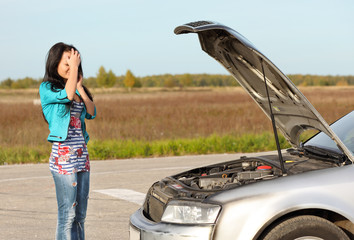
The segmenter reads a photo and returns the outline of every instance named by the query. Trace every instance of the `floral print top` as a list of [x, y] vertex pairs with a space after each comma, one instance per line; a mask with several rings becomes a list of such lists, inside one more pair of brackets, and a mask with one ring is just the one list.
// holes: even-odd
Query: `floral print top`
[[49, 167], [51, 171], [57, 172], [60, 174], [70, 174], [82, 171], [90, 171], [89, 157], [86, 144], [83, 135], [82, 131], [81, 126], [80, 116], [84, 106], [84, 102], [79, 102], [73, 101], [70, 110], [71, 117], [69, 126], [67, 139], [63, 142], [53, 142], [51, 155], [49, 161]]

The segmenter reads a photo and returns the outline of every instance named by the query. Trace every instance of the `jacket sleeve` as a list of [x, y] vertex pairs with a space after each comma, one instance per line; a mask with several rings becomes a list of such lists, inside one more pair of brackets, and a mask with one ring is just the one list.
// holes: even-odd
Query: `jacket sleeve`
[[67, 103], [72, 102], [67, 98], [67, 94], [65, 89], [60, 90], [56, 91], [53, 91], [52, 92], [50, 83], [46, 82], [43, 82], [40, 86], [39, 92], [42, 105], [44, 104], [59, 103]]

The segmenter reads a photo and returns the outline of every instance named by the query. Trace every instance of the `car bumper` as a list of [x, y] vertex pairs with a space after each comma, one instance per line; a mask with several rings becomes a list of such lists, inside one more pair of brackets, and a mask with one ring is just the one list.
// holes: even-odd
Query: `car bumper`
[[188, 225], [168, 223], [157, 223], [153, 222], [146, 218], [143, 214], [142, 209], [140, 209], [130, 216], [130, 240], [202, 240], [206, 240], [211, 239], [212, 234], [214, 225], [210, 224], [206, 225], [194, 225], [188, 224]]

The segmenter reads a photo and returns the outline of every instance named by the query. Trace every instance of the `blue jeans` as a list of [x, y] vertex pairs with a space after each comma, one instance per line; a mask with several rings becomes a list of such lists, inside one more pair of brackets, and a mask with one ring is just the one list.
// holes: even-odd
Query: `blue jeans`
[[89, 194], [89, 190], [90, 172], [80, 172], [68, 175], [59, 174], [59, 173], [51, 171], [55, 183], [58, 208], [58, 216], [56, 234], [56, 240], [85, 240], [84, 225], [86, 215], [88, 198]]

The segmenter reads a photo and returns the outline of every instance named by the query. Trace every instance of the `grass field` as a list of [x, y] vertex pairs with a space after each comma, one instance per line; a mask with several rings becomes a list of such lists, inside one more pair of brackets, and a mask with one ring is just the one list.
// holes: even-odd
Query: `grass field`
[[[269, 150], [273, 145], [259, 149], [241, 147], [240, 143], [236, 144], [239, 138], [246, 142], [250, 137], [261, 136], [259, 141], [272, 141], [271, 124], [264, 114], [241, 88], [206, 88], [200, 89], [193, 88], [181, 90], [167, 91], [160, 89], [140, 89], [136, 92], [128, 93], [120, 89], [93, 89], [94, 98], [97, 109], [97, 118], [92, 121], [87, 121], [87, 128], [92, 140], [89, 144], [90, 153], [92, 158], [114, 158], [161, 155], [180, 155], [178, 154], [243, 151]], [[49, 133], [47, 126], [42, 117], [40, 105], [36, 105], [32, 102], [38, 98], [38, 90], [0, 90], [0, 163], [46, 162], [50, 149], [50, 144], [45, 140]], [[354, 103], [354, 87], [308, 87], [300, 89], [327, 121], [331, 122], [353, 109]], [[198, 150], [185, 146], [185, 142], [193, 146], [224, 145], [231, 141], [235, 148], [227, 146], [216, 149]], [[141, 152], [138, 156], [131, 153], [135, 151]]]

